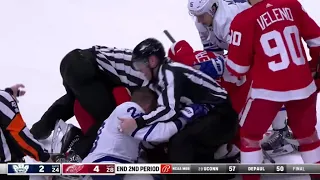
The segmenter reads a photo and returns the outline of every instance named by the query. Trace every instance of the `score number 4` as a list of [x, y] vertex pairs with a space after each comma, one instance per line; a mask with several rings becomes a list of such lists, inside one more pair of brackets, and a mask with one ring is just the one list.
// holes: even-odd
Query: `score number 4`
[[[106, 169], [106, 173], [114, 173], [114, 168], [113, 167], [109, 167], [107, 164]], [[100, 169], [99, 165], [96, 165], [93, 169], [93, 171], [99, 173], [100, 171]], [[104, 164], [103, 166], [105, 166]]]
[[96, 165], [93, 170], [93, 171], [98, 173], [99, 171], [100, 173], [100, 169], [98, 165]]

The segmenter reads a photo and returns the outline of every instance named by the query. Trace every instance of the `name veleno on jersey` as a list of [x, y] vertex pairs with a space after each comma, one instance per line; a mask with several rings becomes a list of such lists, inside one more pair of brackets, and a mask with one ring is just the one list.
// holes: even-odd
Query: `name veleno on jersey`
[[290, 8], [274, 8], [273, 10], [272, 8], [272, 13], [266, 12], [259, 17], [261, 18], [257, 19], [257, 21], [259, 24], [262, 30], [263, 30], [272, 24], [276, 22], [283, 21], [283, 20], [287, 20], [294, 21]]

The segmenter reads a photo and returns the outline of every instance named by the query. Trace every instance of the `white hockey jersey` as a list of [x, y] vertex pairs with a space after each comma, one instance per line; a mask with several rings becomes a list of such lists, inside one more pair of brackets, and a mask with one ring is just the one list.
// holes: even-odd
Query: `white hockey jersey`
[[219, 0], [219, 2], [217, 10], [214, 16], [213, 21], [212, 27], [209, 27], [200, 23], [196, 21], [195, 23], [197, 28], [198, 29], [201, 40], [204, 47], [204, 50], [216, 52], [222, 54], [223, 50], [227, 50], [230, 38], [229, 33], [229, 29], [232, 21], [237, 14], [251, 7], [247, 2], [235, 2], [232, 0]]
[[130, 136], [123, 133], [118, 130], [118, 127], [120, 124], [118, 117], [126, 118], [135, 117], [144, 113], [143, 109], [137, 104], [133, 102], [125, 102], [117, 107], [108, 118], [104, 122], [101, 127], [98, 131], [98, 136], [95, 142], [91, 151], [86, 158], [83, 159], [83, 163], [90, 163], [107, 156], [123, 160], [129, 162], [134, 162], [138, 159], [139, 151], [139, 145], [141, 141], [156, 142], [154, 143], [164, 142], [170, 139], [170, 137], [177, 133], [186, 123], [183, 119], [177, 119], [176, 121], [164, 122], [160, 122], [143, 128], [135, 131]]

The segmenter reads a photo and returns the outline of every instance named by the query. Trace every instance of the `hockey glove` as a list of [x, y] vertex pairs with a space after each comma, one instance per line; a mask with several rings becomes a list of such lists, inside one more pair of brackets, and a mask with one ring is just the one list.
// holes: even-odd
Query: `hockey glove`
[[218, 79], [219, 78], [223, 75], [224, 71], [225, 65], [223, 57], [219, 56], [218, 57], [210, 59], [211, 60], [207, 61], [196, 64], [196, 66], [200, 66], [199, 70], [204, 73], [208, 75], [214, 79]]
[[181, 112], [181, 118], [188, 122], [189, 123], [198, 118], [204, 116], [208, 114], [209, 110], [209, 109], [206, 105], [202, 104], [192, 104], [188, 106], [187, 106], [179, 112]]

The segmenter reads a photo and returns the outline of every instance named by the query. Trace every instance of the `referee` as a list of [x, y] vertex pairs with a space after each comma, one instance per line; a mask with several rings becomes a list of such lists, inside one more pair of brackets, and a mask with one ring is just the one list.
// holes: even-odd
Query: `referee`
[[131, 64], [132, 50], [126, 49], [120, 49], [101, 46], [95, 46], [88, 49], [76, 49], [68, 53], [62, 60], [60, 66], [60, 72], [63, 80], [63, 84], [66, 90], [66, 94], [53, 103], [49, 109], [45, 112], [40, 121], [34, 124], [30, 131], [36, 139], [46, 139], [51, 133], [58, 119], [66, 121], [75, 115], [73, 110], [75, 100], [78, 100], [83, 108], [94, 118], [96, 122], [86, 133], [73, 147], [74, 152], [82, 159], [88, 154], [96, 137], [96, 134], [101, 124], [111, 113], [116, 108], [116, 103], [112, 92], [115, 87], [122, 86], [126, 87], [130, 90], [139, 87], [147, 85], [148, 83], [143, 74], [132, 69]]
[[[237, 113], [233, 110], [226, 91], [215, 81], [210, 77], [203, 73], [190, 67], [179, 63], [171, 62], [165, 57], [165, 52], [162, 44], [157, 40], [152, 38], [148, 38], [137, 45], [133, 50], [132, 63], [133, 68], [143, 73], [148, 80], [153, 83], [149, 86], [158, 93], [158, 105], [157, 109], [148, 114], [136, 119], [122, 119], [123, 123], [120, 127], [125, 131], [143, 127], [161, 121], [170, 121], [176, 119], [179, 111], [183, 106], [193, 104], [205, 104], [211, 107], [209, 113], [205, 116], [196, 120], [188, 125], [180, 132], [171, 138], [169, 145], [169, 158], [172, 163], [208, 163], [213, 162], [213, 154], [220, 145], [230, 142], [235, 136], [238, 124]], [[188, 177], [174, 177], [174, 179], [181, 179], [188, 180]], [[198, 111], [199, 107], [193, 105], [194, 111]]]

